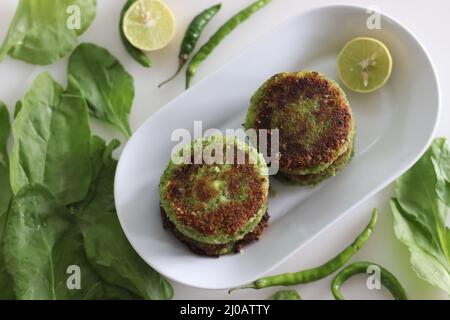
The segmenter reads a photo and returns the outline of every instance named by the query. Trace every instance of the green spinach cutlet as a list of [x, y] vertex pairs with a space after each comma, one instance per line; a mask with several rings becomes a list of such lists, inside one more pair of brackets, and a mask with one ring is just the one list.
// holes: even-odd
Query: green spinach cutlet
[[355, 127], [351, 110], [345, 94], [336, 83], [317, 72], [302, 71], [295, 73], [281, 73], [272, 77], [261, 86], [252, 97], [245, 124], [246, 129], [267, 129], [269, 133], [268, 140], [271, 144], [270, 129], [279, 129], [279, 171], [277, 175], [281, 179], [304, 185], [314, 185], [329, 177], [334, 176], [340, 170], [345, 167], [353, 156]]
[[[194, 252], [202, 255], [213, 256], [218, 256], [235, 252], [239, 252], [242, 246], [259, 238], [268, 223], [268, 216], [267, 212], [269, 181], [267, 164], [262, 156], [252, 147], [232, 137], [213, 136], [201, 139], [200, 145], [204, 149], [213, 145], [223, 147], [223, 161], [195, 164], [193, 154], [199, 144], [197, 140], [181, 149], [178, 154], [184, 157], [187, 153], [191, 163], [185, 163], [178, 164], [172, 159], [161, 177], [160, 184], [160, 203], [163, 226], [169, 229]], [[233, 147], [232, 163], [227, 162], [226, 153]], [[242, 164], [237, 164], [239, 151], [246, 156]]]

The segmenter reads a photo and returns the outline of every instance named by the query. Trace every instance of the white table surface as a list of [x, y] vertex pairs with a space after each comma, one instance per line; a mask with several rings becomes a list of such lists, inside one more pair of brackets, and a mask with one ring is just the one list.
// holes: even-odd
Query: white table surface
[[[388, 268], [399, 278], [412, 299], [449, 299], [446, 294], [417, 278], [409, 263], [408, 249], [396, 239], [392, 227], [393, 219], [387, 204], [393, 192], [391, 185], [355, 209], [319, 236], [311, 243], [271, 273], [277, 273], [297, 270], [318, 265], [330, 258], [350, 243], [368, 221], [372, 208], [378, 207], [381, 213], [378, 225], [372, 237], [367, 244], [352, 260], [371, 260]], [[157, 84], [175, 70], [179, 45], [187, 25], [197, 12], [221, 0], [165, 0], [177, 18], [177, 34], [173, 42], [165, 49], [151, 54], [154, 66], [148, 70], [142, 68], [129, 57], [121, 45], [117, 31], [118, 15], [124, 0], [98, 0], [97, 17], [90, 29], [82, 36], [82, 41], [89, 41], [105, 47], [118, 57], [128, 71], [136, 77], [136, 96], [131, 118], [132, 129], [137, 129], [149, 116], [183, 91], [183, 76], [161, 89], [157, 89]], [[442, 112], [437, 135], [450, 138], [450, 90], [450, 41], [448, 34], [450, 27], [450, 2], [446, 0], [421, 0], [417, 1], [399, 0], [375, 0], [355, 1], [345, 0], [338, 3], [378, 6], [380, 10], [395, 18], [412, 31], [428, 50], [438, 72], [442, 94]], [[329, 0], [274, 0], [271, 4], [233, 32], [201, 67], [195, 81], [199, 80], [215, 70], [237, 55], [252, 41], [289, 17], [319, 5], [337, 3]], [[55, 65], [44, 67], [37, 67], [7, 58], [0, 66], [0, 98], [12, 108], [16, 100], [21, 99], [27, 86], [40, 71], [48, 70], [63, 84], [67, 83], [65, 74], [67, 59], [63, 59]], [[264, 299], [277, 289], [269, 289], [261, 291], [240, 291], [230, 296], [224, 291], [201, 290], [174, 283], [175, 299]], [[383, 289], [370, 291], [365, 287], [365, 277], [356, 277], [345, 284], [343, 291], [348, 298], [379, 299], [389, 298], [389, 294]], [[223, 8], [210, 24], [202, 37], [202, 42], [230, 16], [254, 0], [223, 0]], [[297, 287], [304, 299], [331, 299], [330, 285], [331, 276], [320, 281]], [[17, 0], [1, 0], [0, 5], [0, 40], [5, 35], [16, 6]], [[117, 136], [113, 130], [94, 124], [95, 131], [105, 137]]]

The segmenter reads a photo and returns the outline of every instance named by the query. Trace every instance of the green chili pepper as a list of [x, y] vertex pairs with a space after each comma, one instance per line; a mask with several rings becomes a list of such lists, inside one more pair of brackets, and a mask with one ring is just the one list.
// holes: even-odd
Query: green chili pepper
[[229, 34], [239, 25], [250, 17], [250, 16], [269, 3], [272, 0], [258, 0], [246, 8], [236, 14], [232, 17], [215, 32], [211, 37], [206, 44], [202, 46], [199, 50], [194, 56], [190, 62], [186, 71], [186, 89], [189, 88], [192, 79], [196, 73], [200, 64], [208, 57], [211, 53], [221, 42], [225, 37]]
[[353, 243], [332, 259], [321, 266], [293, 273], [287, 273], [271, 276], [261, 278], [253, 282], [248, 285], [232, 289], [229, 292], [239, 289], [251, 288], [255, 289], [259, 289], [276, 286], [289, 286], [308, 283], [322, 279], [330, 275], [339, 269], [366, 243], [369, 238], [376, 223], [378, 214], [377, 209], [374, 209], [370, 222], [367, 226], [354, 241]]
[[179, 63], [178, 68], [174, 75], [157, 86], [160, 87], [175, 78], [179, 73], [188, 60], [190, 55], [194, 49], [205, 27], [218, 12], [222, 8], [220, 3], [206, 9], [196, 16], [189, 25], [182, 41], [178, 57]]
[[123, 24], [124, 17], [127, 11], [133, 3], [137, 1], [138, 0], [128, 0], [122, 9], [121, 13], [119, 29], [121, 40], [125, 48], [132, 57], [139, 63], [143, 66], [148, 68], [151, 67], [151, 61], [149, 57], [142, 51], [136, 48], [129, 42], [124, 33], [122, 28]]
[[331, 289], [334, 296], [336, 300], [345, 300], [344, 296], [340, 293], [340, 288], [345, 281], [351, 277], [357, 274], [363, 273], [367, 273], [369, 267], [374, 266], [380, 269], [381, 282], [391, 293], [393, 297], [397, 300], [408, 300], [407, 295], [404, 289], [396, 277], [386, 269], [379, 265], [371, 262], [356, 262], [349, 265], [340, 271], [332, 281]]
[[270, 296], [267, 300], [302, 300], [301, 296], [299, 295], [297, 291], [293, 290], [282, 290], [280, 291], [279, 291]]

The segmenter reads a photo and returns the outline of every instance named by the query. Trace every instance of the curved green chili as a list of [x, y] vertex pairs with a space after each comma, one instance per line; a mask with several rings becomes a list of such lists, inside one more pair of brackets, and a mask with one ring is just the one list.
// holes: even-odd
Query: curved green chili
[[268, 4], [272, 0], [258, 0], [246, 8], [236, 14], [232, 17], [215, 32], [207, 42], [206, 44], [202, 46], [199, 50], [194, 56], [190, 62], [186, 71], [186, 89], [189, 88], [192, 79], [196, 73], [200, 64], [208, 57], [211, 53], [221, 42], [225, 37], [229, 34], [239, 25], [246, 20], [253, 14], [263, 7]]
[[218, 12], [222, 8], [220, 3], [206, 9], [196, 16], [189, 25], [182, 41], [178, 57], [179, 62], [177, 72], [172, 76], [157, 86], [160, 87], [175, 78], [179, 73], [188, 60], [190, 55], [194, 49], [205, 27]]
[[119, 27], [120, 37], [123, 44], [128, 53], [139, 63], [143, 66], [148, 68], [151, 67], [151, 61], [149, 57], [142, 51], [136, 48], [129, 42], [124, 33], [122, 27], [123, 27], [123, 23], [124, 17], [127, 11], [133, 3], [137, 1], [138, 0], [127, 0], [127, 1], [122, 9], [120, 19], [120, 23]]
[[353, 243], [332, 259], [320, 266], [314, 268], [292, 273], [287, 273], [271, 276], [261, 278], [247, 285], [229, 290], [229, 292], [235, 290], [248, 288], [259, 289], [276, 286], [288, 286], [308, 283], [319, 280], [328, 276], [340, 269], [367, 241], [369, 239], [377, 220], [378, 213], [377, 209], [374, 208], [370, 222], [354, 241]]
[[293, 290], [282, 290], [280, 291], [279, 291], [270, 296], [267, 300], [302, 300], [301, 296], [299, 295], [297, 291]]
[[393, 297], [397, 300], [408, 300], [407, 295], [404, 289], [396, 277], [386, 269], [379, 265], [375, 263], [369, 262], [363, 261], [365, 262], [356, 262], [349, 265], [340, 271], [332, 281], [331, 290], [335, 299], [340, 300], [345, 300], [344, 296], [340, 293], [340, 288], [345, 281], [351, 277], [357, 274], [364, 273], [368, 273], [368, 269], [373, 266], [379, 268], [381, 279], [381, 283], [389, 290]]

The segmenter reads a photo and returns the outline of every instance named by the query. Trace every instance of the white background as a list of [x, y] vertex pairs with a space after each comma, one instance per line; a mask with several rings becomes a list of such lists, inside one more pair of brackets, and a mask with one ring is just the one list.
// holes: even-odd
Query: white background
[[[427, 49], [437, 68], [442, 94], [442, 112], [437, 135], [450, 138], [449, 120], [450, 88], [450, 41], [448, 34], [450, 27], [450, 2], [446, 0], [419, 0], [415, 1], [401, 0], [342, 1], [316, 0], [274, 0], [271, 4], [235, 30], [202, 65], [194, 81], [198, 81], [237, 55], [250, 43], [269, 30], [289, 17], [319, 5], [341, 3], [369, 6], [376, 5], [382, 11], [393, 17], [413, 32]], [[449, 299], [446, 294], [417, 278], [410, 266], [408, 249], [395, 238], [392, 227], [393, 220], [388, 205], [393, 190], [390, 186], [348, 214], [274, 271], [276, 273], [299, 270], [323, 263], [349, 244], [366, 224], [372, 209], [378, 206], [381, 214], [376, 230], [367, 244], [352, 260], [370, 260], [381, 264], [396, 274], [412, 299]], [[139, 66], [127, 55], [120, 42], [117, 30], [120, 9], [125, 0], [98, 0], [97, 17], [90, 29], [82, 36], [82, 41], [90, 41], [107, 48], [116, 55], [128, 71], [135, 76], [136, 96], [131, 118], [132, 129], [136, 130], [149, 116], [183, 91], [183, 76], [159, 90], [157, 84], [171, 74], [176, 68], [179, 45], [188, 23], [199, 11], [221, 0], [165, 0], [176, 16], [177, 26], [176, 37], [167, 48], [151, 54], [154, 66], [147, 70]], [[47, 67], [37, 67], [7, 58], [0, 66], [0, 98], [12, 108], [16, 100], [21, 99], [28, 85], [39, 72], [48, 70], [63, 84], [67, 83], [65, 74], [67, 59], [63, 59], [55, 65]], [[230, 296], [224, 291], [200, 290], [174, 283], [175, 299], [264, 299], [277, 289], [269, 289], [262, 291], [241, 291]], [[391, 298], [385, 290], [367, 290], [364, 276], [354, 278], [344, 285], [343, 293], [350, 299], [378, 299]], [[202, 42], [235, 12], [250, 4], [253, 0], [222, 0], [223, 8], [206, 29], [200, 41]], [[304, 299], [331, 299], [330, 284], [332, 276], [317, 282], [297, 287]], [[15, 11], [17, 0], [1, 0], [0, 5], [0, 39], [3, 39]], [[116, 136], [115, 132], [103, 126], [94, 125], [97, 132], [106, 138]]]

